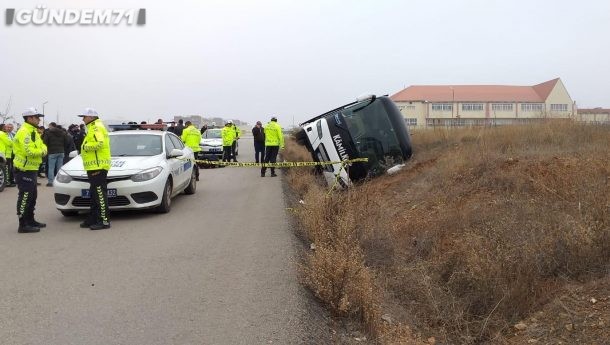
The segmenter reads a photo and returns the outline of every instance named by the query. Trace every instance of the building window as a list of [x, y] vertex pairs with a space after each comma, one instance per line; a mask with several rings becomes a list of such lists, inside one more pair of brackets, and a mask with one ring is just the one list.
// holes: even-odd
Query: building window
[[551, 104], [551, 111], [554, 112], [567, 112], [568, 110], [568, 105], [566, 104]]
[[432, 106], [432, 111], [452, 111], [452, 104], [446, 103], [433, 103]]
[[542, 112], [543, 110], [543, 104], [537, 103], [525, 103], [521, 104], [521, 111], [526, 112]]
[[417, 118], [405, 118], [406, 125], [409, 126], [417, 126]]
[[401, 112], [407, 110], [414, 110], [415, 108], [415, 106], [413, 105], [403, 105], [398, 107]]
[[513, 104], [511, 103], [495, 103], [497, 104], [492, 104], [492, 110], [495, 111], [512, 111], [513, 109]]
[[479, 103], [466, 103], [462, 104], [462, 111], [483, 111], [483, 104]]

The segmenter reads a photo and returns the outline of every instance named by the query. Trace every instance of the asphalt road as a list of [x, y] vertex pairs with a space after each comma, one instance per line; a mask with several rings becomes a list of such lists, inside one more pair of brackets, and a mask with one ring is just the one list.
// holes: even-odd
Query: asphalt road
[[[0, 196], [0, 344], [296, 344], [328, 343], [324, 335], [328, 332], [324, 314], [297, 281], [296, 254], [298, 246], [286, 214], [280, 178], [261, 178], [257, 168], [219, 168], [202, 170], [197, 193], [191, 196], [181, 195], [174, 199], [171, 212], [167, 215], [137, 212], [112, 213], [112, 229], [96, 231], [78, 228], [84, 217], [65, 218], [54, 208], [52, 188], [44, 187], [46, 180], [40, 179], [36, 217], [49, 225], [38, 234], [18, 234], [15, 212], [16, 188], [7, 188]], [[253, 161], [253, 152], [251, 139], [241, 138], [240, 161]]]

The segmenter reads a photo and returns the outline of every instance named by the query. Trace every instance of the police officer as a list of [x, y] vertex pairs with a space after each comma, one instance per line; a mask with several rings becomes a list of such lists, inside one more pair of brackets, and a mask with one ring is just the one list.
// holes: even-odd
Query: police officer
[[[275, 163], [280, 148], [283, 149], [284, 147], [284, 139], [281, 126], [277, 122], [277, 117], [272, 117], [270, 122], [264, 127], [265, 139], [265, 158], [264, 163]], [[262, 166], [261, 171], [261, 177], [265, 177], [266, 168]], [[271, 166], [271, 177], [277, 176], [275, 173], [275, 168]]]
[[[198, 129], [189, 121], [187, 121], [180, 137], [184, 144], [192, 150], [196, 159], [199, 158], [197, 153], [201, 151], [200, 143], [201, 135]], [[199, 170], [196, 164], [195, 165], [196, 181], [199, 181]]]
[[80, 224], [81, 228], [88, 228], [92, 230], [96, 230], [107, 229], [111, 227], [109, 216], [107, 197], [107, 175], [111, 165], [111, 157], [109, 137], [108, 133], [95, 109], [91, 108], [86, 108], [83, 113], [77, 116], [82, 117], [87, 129], [81, 148], [81, 155], [84, 167], [86, 171], [90, 185], [89, 191], [91, 200], [90, 212], [88, 218]]
[[[10, 182], [9, 186], [13, 188], [16, 184], [14, 174], [13, 161], [14, 155], [14, 151], [11, 157], [9, 161], [8, 161], [10, 166], [9, 170], [10, 176], [8, 180]], [[5, 125], [5, 132], [7, 133], [8, 137], [11, 141], [12, 142], [14, 138], [15, 134], [14, 132], [13, 134], [13, 124], [9, 123]], [[6, 157], [7, 159], [10, 157]]]
[[232, 150], [232, 146], [235, 140], [235, 132], [232, 127], [230, 122], [227, 122], [221, 131], [221, 135], [223, 144], [223, 157], [222, 162], [228, 162], [231, 160]]
[[39, 232], [41, 228], [46, 227], [46, 224], [38, 222], [34, 218], [34, 213], [37, 197], [37, 173], [44, 156], [47, 154], [47, 147], [43, 142], [38, 131], [38, 125], [42, 116], [35, 108], [28, 108], [22, 115], [24, 119], [24, 123], [15, 136], [13, 143], [15, 176], [18, 188], [17, 211], [19, 222], [18, 233], [30, 233]]
[[228, 122], [233, 130], [234, 130], [235, 134], [232, 145], [231, 146], [231, 155], [234, 162], [237, 162], [236, 157], [237, 156], [236, 151], [237, 141], [240, 137], [241, 133], [241, 130], [234, 124], [232, 120], [229, 120]]
[[13, 183], [12, 163], [13, 149], [13, 143], [12, 139], [8, 137], [6, 126], [5, 124], [0, 124], [0, 153], [3, 154], [6, 160], [6, 164], [4, 167], [4, 175], [6, 187], [14, 187], [17, 185]]

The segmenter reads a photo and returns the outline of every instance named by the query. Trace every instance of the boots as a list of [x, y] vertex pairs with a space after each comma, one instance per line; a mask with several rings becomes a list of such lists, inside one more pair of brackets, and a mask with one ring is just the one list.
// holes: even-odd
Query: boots
[[46, 227], [46, 223], [42, 223], [35, 220], [34, 220], [30, 223], [34, 226], [40, 228], [44, 228]]
[[105, 223], [103, 222], [99, 222], [101, 223], [91, 224], [89, 227], [90, 230], [96, 230], [109, 229], [111, 226], [109, 222]]
[[18, 233], [35, 233], [40, 231], [40, 228], [36, 226], [29, 224], [24, 220], [26, 219], [20, 218], [19, 221]]

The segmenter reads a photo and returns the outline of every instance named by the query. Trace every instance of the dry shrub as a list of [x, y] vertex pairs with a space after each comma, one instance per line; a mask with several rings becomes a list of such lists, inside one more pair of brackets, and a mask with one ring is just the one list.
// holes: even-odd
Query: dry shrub
[[415, 132], [413, 138], [415, 156], [402, 172], [393, 176], [384, 176], [344, 192], [328, 195], [327, 189], [302, 175], [295, 175], [291, 180], [305, 204], [298, 208], [297, 214], [309, 240], [316, 244], [316, 249], [306, 260], [304, 272], [306, 285], [337, 314], [358, 316], [381, 343], [407, 343], [411, 332], [400, 324], [391, 327], [379, 320], [381, 305], [401, 307], [394, 317], [423, 336], [435, 336], [444, 343], [469, 344], [498, 341], [507, 327], [553, 297], [567, 280], [585, 281], [607, 273], [610, 266], [610, 128], [552, 121], [537, 125], [451, 130], [443, 129]]
[[287, 137], [285, 141], [285, 148], [281, 151], [282, 157], [288, 161], [299, 162], [312, 161], [312, 156], [309, 152], [304, 146], [298, 145], [292, 137]]
[[[396, 265], [384, 269], [387, 287], [399, 302], [414, 315], [418, 327], [434, 329], [445, 341], [452, 343], [476, 343], [492, 339], [497, 333], [553, 296], [564, 279], [584, 279], [607, 272], [610, 257], [608, 204], [610, 206], [608, 128], [592, 127], [561, 123], [547, 123], [532, 127], [513, 127], [456, 131], [454, 135], [441, 134], [436, 142], [431, 139], [433, 132], [422, 135], [424, 147], [430, 147], [433, 152], [422, 153], [426, 158], [435, 157], [437, 163], [433, 171], [418, 171], [418, 175], [403, 173], [413, 181], [399, 181], [422, 206], [405, 212], [402, 222], [403, 233], [396, 233], [393, 242], [401, 244]], [[479, 131], [476, 141], [470, 140], [473, 131]]]
[[[317, 184], [315, 175], [313, 173], [316, 168], [304, 167], [302, 168], [297, 168], [287, 169], [286, 176], [289, 184], [293, 190], [297, 193], [300, 198], [306, 193], [310, 186], [316, 186]], [[292, 137], [288, 137], [285, 142], [285, 149], [281, 151], [282, 158], [291, 162], [307, 162], [312, 161], [312, 157], [308, 150], [305, 147], [298, 145]]]

